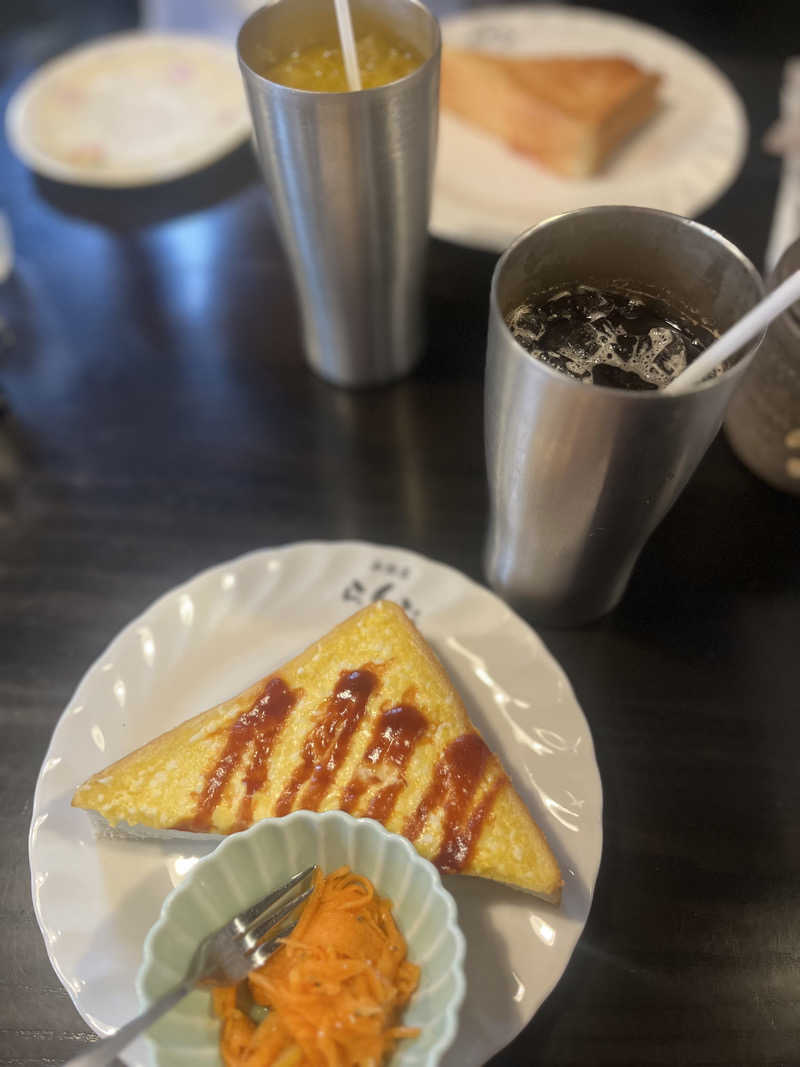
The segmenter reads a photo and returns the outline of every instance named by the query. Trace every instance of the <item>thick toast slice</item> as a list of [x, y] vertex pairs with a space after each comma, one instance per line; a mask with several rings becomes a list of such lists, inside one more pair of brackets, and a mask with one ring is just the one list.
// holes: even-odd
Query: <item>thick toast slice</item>
[[648, 119], [657, 107], [658, 75], [641, 70], [636, 64], [620, 57], [509, 57], [495, 54], [444, 48], [442, 58], [440, 98], [442, 106], [501, 138], [513, 149], [532, 156], [551, 169], [571, 177], [587, 177], [597, 172], [620, 142]]
[[544, 837], [513, 788], [504, 769], [472, 725], [460, 699], [437, 657], [399, 606], [382, 600], [355, 613], [294, 659], [237, 696], [189, 720], [88, 779], [74, 794], [72, 805], [99, 813], [109, 824], [227, 834], [249, 827], [255, 821], [301, 808], [315, 810], [339, 809], [381, 821], [390, 831], [403, 834], [442, 871], [478, 875], [518, 887], [557, 903], [562, 883], [559, 867]]

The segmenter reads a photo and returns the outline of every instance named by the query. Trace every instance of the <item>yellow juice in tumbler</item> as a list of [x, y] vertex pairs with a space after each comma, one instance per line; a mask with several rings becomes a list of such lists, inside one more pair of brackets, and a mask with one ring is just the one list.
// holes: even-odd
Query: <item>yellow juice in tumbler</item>
[[[341, 47], [337, 44], [320, 44], [293, 51], [284, 60], [265, 67], [263, 74], [272, 81], [297, 89], [325, 92], [346, 92], [348, 87]], [[378, 87], [405, 77], [422, 64], [424, 58], [415, 48], [380, 29], [373, 30], [357, 37], [356, 45], [362, 88], [367, 89]]]

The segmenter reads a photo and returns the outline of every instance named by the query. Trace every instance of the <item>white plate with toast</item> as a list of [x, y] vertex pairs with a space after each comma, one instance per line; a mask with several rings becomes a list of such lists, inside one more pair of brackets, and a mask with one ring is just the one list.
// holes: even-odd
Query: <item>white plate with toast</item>
[[564, 177], [511, 147], [504, 140], [443, 107], [441, 114], [431, 228], [435, 236], [466, 245], [501, 252], [518, 234], [543, 219], [562, 212], [600, 204], [624, 204], [652, 207], [694, 217], [710, 206], [736, 178], [747, 150], [748, 126], [743, 105], [731, 82], [715, 65], [688, 44], [656, 28], [624, 17], [590, 9], [542, 4], [474, 9], [442, 20], [443, 46], [505, 57], [618, 57], [660, 77], [657, 109], [647, 121], [627, 137], [596, 175], [586, 178]]
[[[467, 994], [455, 1043], [443, 1062], [450, 1067], [478, 1067], [522, 1030], [563, 973], [588, 916], [602, 849], [602, 792], [589, 729], [567, 679], [534, 632], [497, 597], [454, 570], [405, 550], [355, 542], [307, 542], [249, 554], [207, 571], [166, 594], [123, 630], [87, 672], [57, 725], [37, 783], [30, 836], [33, 902], [52, 964], [83, 1018], [99, 1034], [111, 1032], [138, 1012], [134, 983], [145, 938], [170, 890], [219, 839], [190, 833], [139, 840], [112, 834], [98, 836], [88, 813], [71, 806], [72, 793], [86, 778], [198, 712], [226, 700], [294, 656], [362, 606], [384, 598], [400, 604], [438, 655], [461, 697], [469, 717], [505, 767], [518, 794], [544, 832], [560, 865], [565, 886], [558, 906], [491, 881], [448, 874], [444, 882], [455, 897], [467, 946]], [[135, 1067], [151, 1063], [148, 1045], [142, 1040], [128, 1049], [124, 1060]]]

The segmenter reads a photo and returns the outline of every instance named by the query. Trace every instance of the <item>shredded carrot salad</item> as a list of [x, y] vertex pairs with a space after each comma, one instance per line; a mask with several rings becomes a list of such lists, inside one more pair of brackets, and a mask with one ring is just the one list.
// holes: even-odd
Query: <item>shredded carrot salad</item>
[[[344, 866], [326, 876], [316, 871], [314, 888], [291, 935], [260, 969], [253, 971], [242, 984], [213, 990], [214, 1010], [221, 1020], [220, 1052], [226, 1067], [379, 1067], [400, 1038], [418, 1036], [419, 1029], [399, 1025], [399, 1016], [418, 983], [420, 969], [406, 959], [406, 944], [391, 915], [391, 901], [378, 897], [371, 882]], [[247, 1001], [270, 1008], [260, 1024], [251, 1020]]]

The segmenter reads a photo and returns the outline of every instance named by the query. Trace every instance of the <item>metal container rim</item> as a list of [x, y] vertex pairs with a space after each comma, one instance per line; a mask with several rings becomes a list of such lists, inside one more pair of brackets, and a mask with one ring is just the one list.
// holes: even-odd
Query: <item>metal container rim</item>
[[439, 65], [442, 47], [441, 27], [438, 19], [428, 7], [419, 0], [402, 0], [407, 6], [418, 8], [428, 16], [434, 28], [434, 45], [431, 54], [415, 69], [403, 77], [379, 86], [358, 90], [347, 90], [339, 92], [300, 89], [275, 82], [254, 70], [242, 56], [242, 39], [250, 24], [256, 20], [266, 10], [290, 3], [292, 0], [273, 0], [273, 2], [264, 4], [251, 13], [241, 26], [237, 35], [236, 47], [239, 64], [250, 75], [280, 95], [335, 100], [339, 101], [347, 98], [376, 97], [418, 79], [426, 77], [431, 65]]
[[[736, 245], [713, 228], [675, 213], [653, 208], [624, 205], [597, 205], [557, 214], [544, 219], [520, 233], [504, 251], [495, 266], [490, 287], [490, 315], [497, 319], [517, 352], [540, 372], [568, 387], [587, 389], [587, 383], [574, 379], [538, 360], [518, 342], [507, 325], [500, 309], [497, 291], [501, 274], [507, 262], [518, 248], [540, 231], [570, 217], [621, 213], [654, 216], [675, 220], [689, 228], [700, 232], [727, 250], [744, 268], [753, 281], [760, 298], [764, 293], [764, 284], [760, 274], [752, 262]], [[670, 402], [679, 403], [730, 381], [730, 376], [742, 371], [750, 355], [757, 350], [767, 331], [762, 331], [747, 347], [734, 366], [711, 380], [699, 383], [694, 389], [677, 395], [666, 394], [661, 390], [623, 390], [613, 386], [590, 384], [589, 388], [619, 397], [621, 394], [635, 403]]]

